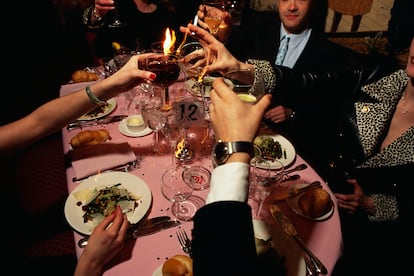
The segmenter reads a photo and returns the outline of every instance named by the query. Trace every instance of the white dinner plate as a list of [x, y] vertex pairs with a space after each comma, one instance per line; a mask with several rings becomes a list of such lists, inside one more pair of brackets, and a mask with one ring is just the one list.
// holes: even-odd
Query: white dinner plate
[[118, 128], [119, 130], [123, 135], [131, 137], [140, 137], [145, 136], [153, 132], [153, 131], [151, 128], [147, 127], [140, 131], [136, 132], [131, 131], [127, 128], [126, 123], [126, 119], [124, 119], [119, 123]]
[[107, 172], [95, 175], [94, 175], [81, 182], [71, 193], [67, 198], [64, 209], [65, 216], [68, 222], [76, 231], [85, 235], [90, 235], [95, 227], [99, 222], [95, 221], [90, 221], [86, 223], [83, 220], [84, 211], [82, 211], [82, 206], [86, 203], [86, 199], [81, 201], [77, 200], [74, 193], [84, 190], [86, 191], [111, 186], [118, 183], [121, 183], [121, 187], [126, 189], [136, 197], [140, 199], [136, 200], [137, 205], [134, 212], [126, 213], [128, 220], [131, 224], [135, 224], [143, 218], [147, 212], [152, 202], [152, 196], [149, 186], [140, 178], [130, 173], [124, 172]]
[[[280, 145], [283, 153], [281, 158], [277, 160], [280, 161], [283, 165], [285, 169], [294, 163], [294, 162], [296, 158], [296, 151], [293, 145], [288, 139], [283, 136], [279, 134], [274, 134], [276, 135], [258, 135], [261, 136], [266, 136], [270, 137], [275, 141], [279, 142]], [[271, 169], [278, 169], [280, 168], [280, 164], [276, 162], [272, 162], [270, 159], [269, 161]], [[260, 164], [257, 166], [260, 167]], [[264, 168], [265, 170], [265, 167], [261, 167]]]
[[[186, 90], [197, 96], [201, 97], [200, 90], [197, 84], [195, 79], [187, 79], [185, 83]], [[207, 85], [206, 87], [205, 85], [205, 97], [209, 98], [210, 96], [210, 92], [212, 87], [211, 85]], [[207, 77], [203, 77], [207, 80], [212, 82], [211, 83], [214, 81], [215, 77], [205, 76]]]
[[101, 112], [94, 112], [92, 111], [85, 114], [78, 118], [78, 120], [92, 120], [100, 118], [105, 116], [112, 112], [116, 107], [117, 105], [116, 99], [114, 98], [112, 98], [108, 100], [107, 101], [108, 104], [102, 107], [101, 106], [102, 110]]
[[[328, 212], [321, 216], [316, 218], [307, 216], [308, 215], [304, 214], [298, 206], [298, 202], [300, 198], [305, 194], [303, 193], [299, 194], [299, 195], [286, 199], [287, 205], [298, 215], [304, 218], [311, 220], [318, 221], [322, 221], [327, 219], [333, 214], [334, 210], [334, 205], [332, 201], [331, 199], [331, 208]], [[310, 184], [302, 183], [300, 184], [296, 184], [289, 187], [289, 189], [292, 189], [304, 187]]]

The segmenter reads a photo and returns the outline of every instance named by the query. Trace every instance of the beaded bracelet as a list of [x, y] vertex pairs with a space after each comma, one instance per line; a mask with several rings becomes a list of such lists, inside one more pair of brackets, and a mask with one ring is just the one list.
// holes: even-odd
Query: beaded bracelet
[[91, 101], [92, 102], [96, 105], [101, 106], [108, 104], [106, 102], [101, 100], [92, 93], [90, 86], [87, 86], [85, 89], [87, 95]]
[[98, 15], [96, 7], [95, 6], [92, 10], [92, 14], [96, 19], [97, 21], [101, 21], [102, 19], [102, 17]]

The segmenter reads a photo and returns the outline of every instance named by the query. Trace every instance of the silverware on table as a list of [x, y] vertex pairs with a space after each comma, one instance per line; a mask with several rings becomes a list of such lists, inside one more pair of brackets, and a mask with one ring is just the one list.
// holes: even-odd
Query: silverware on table
[[276, 201], [285, 200], [285, 199], [293, 197], [297, 195], [305, 192], [309, 190], [318, 188], [322, 187], [320, 182], [319, 181], [315, 181], [310, 184], [300, 188], [290, 189], [289, 190], [285, 192], [281, 192], [275, 193], [272, 197], [273, 200]]
[[285, 233], [295, 241], [303, 250], [307, 255], [310, 261], [309, 264], [312, 265], [313, 269], [312, 271], [323, 274], [327, 274], [327, 270], [323, 263], [320, 261], [306, 245], [300, 237], [297, 231], [293, 225], [290, 221], [276, 204], [269, 204], [270, 213], [277, 223], [280, 223]]
[[111, 123], [113, 122], [117, 122], [123, 120], [123, 119], [129, 117], [126, 115], [117, 115], [113, 116], [109, 116], [104, 118], [95, 119], [93, 120], [83, 121], [81, 120], [69, 123], [66, 128], [69, 131], [77, 128], [81, 128], [90, 126], [94, 126], [98, 125]]
[[188, 236], [185, 230], [183, 229], [181, 229], [176, 232], [176, 234], [178, 239], [181, 247], [185, 253], [187, 253], [191, 258], [192, 254], [191, 240]]
[[294, 167], [295, 168], [288, 169], [284, 171], [284, 174], [288, 174], [296, 171], [304, 170], [308, 167], [307, 166], [305, 163], [301, 163], [303, 164], [300, 164]]
[[[171, 217], [167, 216], [159, 216], [161, 217], [156, 217], [149, 219], [137, 224], [132, 226], [128, 231], [127, 238], [132, 239], [136, 239], [139, 237], [153, 234], [158, 232], [162, 230], [177, 226], [181, 224], [180, 221], [175, 220], [171, 220]], [[87, 245], [89, 236], [82, 238], [78, 241], [78, 247], [83, 248]]]

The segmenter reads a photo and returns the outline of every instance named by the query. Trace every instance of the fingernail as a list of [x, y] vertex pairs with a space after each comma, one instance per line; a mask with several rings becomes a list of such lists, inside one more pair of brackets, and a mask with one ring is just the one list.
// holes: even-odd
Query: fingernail
[[155, 80], [156, 78], [156, 74], [152, 73], [151, 73], [149, 77], [151, 80]]

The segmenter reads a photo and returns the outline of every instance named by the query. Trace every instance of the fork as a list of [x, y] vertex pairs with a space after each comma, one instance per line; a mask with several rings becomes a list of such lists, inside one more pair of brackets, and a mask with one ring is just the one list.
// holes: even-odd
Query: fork
[[176, 233], [178, 240], [183, 251], [186, 253], [191, 257], [192, 254], [191, 241], [186, 232], [184, 229], [181, 229], [176, 232]]

